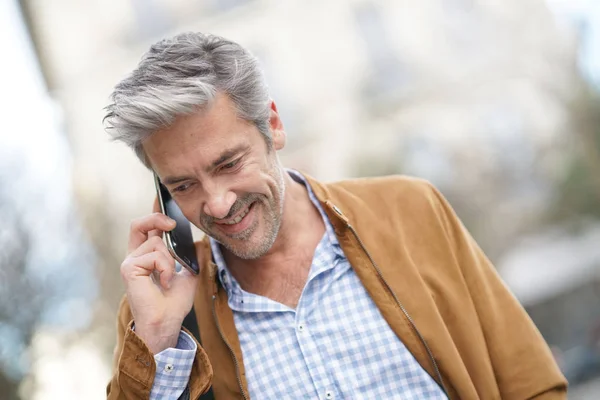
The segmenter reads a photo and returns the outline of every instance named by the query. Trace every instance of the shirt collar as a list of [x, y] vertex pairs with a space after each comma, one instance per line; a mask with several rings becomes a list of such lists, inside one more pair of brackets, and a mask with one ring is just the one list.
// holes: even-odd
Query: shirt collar
[[[332, 225], [328, 217], [307, 180], [300, 172], [292, 169], [286, 169], [286, 172], [297, 182], [302, 184], [306, 187], [310, 200], [319, 212], [323, 220], [326, 230], [325, 235], [336, 255], [343, 256], [342, 251]], [[211, 237], [209, 237], [213, 257], [218, 269], [218, 276], [222, 284], [228, 293], [241, 293], [241, 288], [235, 279], [228, 270], [223, 256], [219, 242]]]

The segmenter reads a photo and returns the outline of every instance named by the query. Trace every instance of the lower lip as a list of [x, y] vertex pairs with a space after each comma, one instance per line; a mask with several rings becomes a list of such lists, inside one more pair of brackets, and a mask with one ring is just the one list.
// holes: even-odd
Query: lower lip
[[223, 224], [217, 224], [220, 230], [227, 234], [235, 234], [239, 233], [243, 231], [249, 227], [252, 221], [252, 217], [254, 212], [254, 207], [256, 203], [253, 203], [250, 207], [247, 213], [240, 222], [231, 225]]

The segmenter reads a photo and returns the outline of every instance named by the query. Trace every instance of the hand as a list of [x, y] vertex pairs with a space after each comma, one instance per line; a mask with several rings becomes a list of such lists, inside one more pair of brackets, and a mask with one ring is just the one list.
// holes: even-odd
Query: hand
[[198, 278], [182, 267], [180, 272], [175, 272], [175, 260], [170, 254], [162, 239], [162, 233], [174, 229], [176, 222], [159, 211], [132, 222], [129, 237], [128, 255], [121, 265], [121, 275], [125, 283], [128, 301], [134, 318], [136, 334], [144, 341], [152, 353], [156, 354], [167, 348], [176, 346], [183, 320], [192, 307]]

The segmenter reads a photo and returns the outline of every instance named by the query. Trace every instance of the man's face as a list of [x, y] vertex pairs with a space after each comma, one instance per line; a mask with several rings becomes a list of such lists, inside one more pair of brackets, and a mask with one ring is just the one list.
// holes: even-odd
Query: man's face
[[219, 94], [210, 108], [179, 118], [170, 126], [151, 135], [142, 145], [153, 168], [173, 196], [186, 218], [237, 256], [246, 259], [255, 259], [265, 254], [274, 243], [281, 224], [285, 186], [282, 169], [279, 164], [275, 151], [283, 147], [285, 140], [281, 124], [275, 109], [272, 113], [270, 123], [273, 134], [273, 147], [269, 148], [263, 136], [253, 124], [237, 117], [234, 104], [227, 96]]

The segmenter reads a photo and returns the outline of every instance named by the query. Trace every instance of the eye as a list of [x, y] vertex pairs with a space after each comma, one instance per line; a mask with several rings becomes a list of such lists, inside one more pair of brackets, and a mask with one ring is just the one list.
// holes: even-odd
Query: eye
[[180, 193], [185, 191], [188, 190], [191, 185], [190, 183], [186, 183], [181, 185], [180, 185], [172, 189], [173, 192]]
[[239, 160], [238, 158], [237, 160], [229, 162], [230, 163], [224, 164], [221, 168], [221, 169], [226, 170], [234, 168], [237, 164], [238, 164]]

